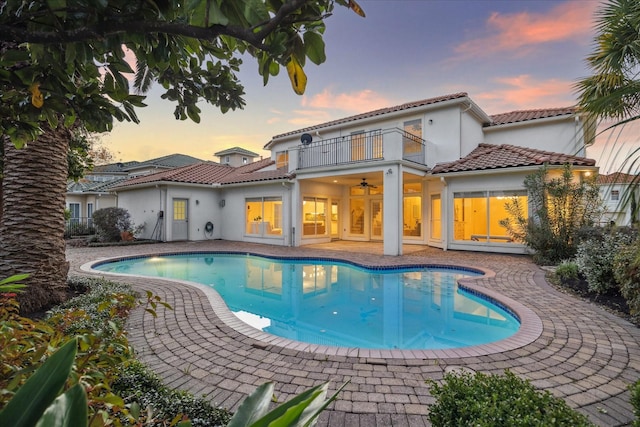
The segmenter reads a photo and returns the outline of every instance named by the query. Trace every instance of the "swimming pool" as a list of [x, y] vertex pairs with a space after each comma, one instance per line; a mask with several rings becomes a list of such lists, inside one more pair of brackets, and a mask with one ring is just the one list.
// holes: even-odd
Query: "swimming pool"
[[477, 292], [468, 290], [457, 284], [459, 278], [481, 275], [479, 271], [446, 267], [419, 266], [369, 269], [337, 260], [273, 258], [248, 254], [207, 252], [130, 258], [111, 262], [101, 262], [92, 266], [96, 270], [118, 274], [128, 274], [184, 280], [209, 286], [217, 291], [228, 307], [238, 318], [264, 332], [297, 341], [333, 346], [381, 349], [448, 349], [479, 345], [498, 341], [517, 333], [520, 322], [509, 309]]

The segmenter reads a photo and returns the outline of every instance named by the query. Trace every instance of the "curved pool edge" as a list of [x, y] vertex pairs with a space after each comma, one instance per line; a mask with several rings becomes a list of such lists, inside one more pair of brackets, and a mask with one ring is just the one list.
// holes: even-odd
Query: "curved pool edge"
[[[482, 272], [483, 276], [462, 278], [457, 282], [465, 288], [481, 295], [505, 307], [517, 317], [521, 325], [516, 333], [505, 339], [481, 345], [448, 349], [427, 350], [413, 349], [409, 350], [395, 349], [375, 349], [329, 346], [296, 341], [263, 332], [245, 323], [233, 314], [219, 294], [212, 288], [202, 284], [183, 280], [99, 271], [92, 268], [97, 265], [125, 259], [182, 254], [185, 252], [175, 253], [143, 254], [130, 257], [112, 257], [93, 260], [80, 266], [80, 270], [91, 274], [125, 278], [127, 277], [157, 280], [168, 284], [178, 283], [196, 288], [203, 292], [207, 298], [215, 315], [226, 325], [241, 334], [262, 343], [264, 347], [275, 346], [291, 350], [330, 356], [340, 356], [379, 359], [452, 359], [490, 355], [518, 349], [535, 341], [541, 336], [543, 329], [542, 321], [535, 312], [519, 302], [492, 290], [474, 283], [480, 279], [495, 277], [495, 272], [488, 269], [474, 266], [429, 264], [423, 263], [407, 263], [393, 268], [432, 267], [459, 268]], [[338, 257], [322, 258], [322, 259], [348, 263], [364, 268], [371, 267]], [[302, 259], [298, 257], [277, 257], [287, 259]], [[209, 253], [231, 253], [225, 252], [205, 251]], [[270, 258], [258, 253], [250, 254]], [[306, 257], [306, 259], [321, 259], [316, 257]], [[247, 252], [230, 252], [240, 254]]]

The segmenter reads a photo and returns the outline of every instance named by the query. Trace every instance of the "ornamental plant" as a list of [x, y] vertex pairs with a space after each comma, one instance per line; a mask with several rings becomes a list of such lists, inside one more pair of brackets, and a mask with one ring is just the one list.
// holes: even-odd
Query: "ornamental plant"
[[619, 289], [619, 284], [614, 273], [614, 259], [619, 252], [625, 247], [629, 245], [637, 239], [637, 230], [629, 228], [596, 228], [591, 230], [588, 237], [579, 244], [576, 255], [575, 260], [580, 272], [587, 282], [589, 291], [599, 294], [604, 294], [610, 292], [617, 292]]
[[547, 391], [539, 392], [526, 380], [521, 379], [508, 370], [502, 375], [491, 375], [480, 373], [446, 373], [442, 385], [433, 380], [428, 380], [431, 394], [437, 402], [429, 407], [429, 419], [434, 427], [454, 426], [459, 427], [490, 427], [501, 426], [518, 427], [543, 426], [547, 427], [562, 426], [582, 427], [593, 426], [585, 416], [570, 408], [562, 399], [555, 397]]
[[509, 217], [499, 222], [514, 240], [525, 243], [533, 252], [533, 260], [539, 264], [555, 265], [564, 259], [572, 259], [576, 253], [580, 231], [586, 227], [592, 227], [599, 222], [602, 212], [602, 204], [594, 178], [586, 180], [575, 180], [571, 165], [566, 164], [558, 178], [550, 178], [547, 164], [525, 178], [524, 185], [528, 194], [528, 205], [523, 205], [517, 198], [507, 202], [505, 206]]

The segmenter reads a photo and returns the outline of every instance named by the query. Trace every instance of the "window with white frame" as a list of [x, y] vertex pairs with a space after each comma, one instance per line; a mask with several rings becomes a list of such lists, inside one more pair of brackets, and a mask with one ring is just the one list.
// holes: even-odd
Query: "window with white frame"
[[256, 198], [249, 198], [245, 199], [245, 209], [246, 215], [245, 222], [246, 226], [245, 230], [246, 234], [251, 235], [273, 237], [282, 235], [283, 220], [282, 197], [258, 197]]
[[307, 237], [310, 236], [323, 236], [327, 234], [328, 230], [327, 224], [328, 202], [327, 198], [305, 197], [304, 196], [302, 214], [303, 214], [302, 235]]
[[619, 195], [619, 190], [612, 190], [611, 193], [610, 199], [613, 201], [618, 201], [619, 199], [620, 193]]
[[512, 191], [492, 191], [462, 192], [454, 193], [453, 219], [454, 233], [454, 240], [500, 243], [511, 243], [512, 239], [507, 232], [506, 228], [499, 223], [503, 220], [509, 218], [509, 214], [507, 210], [507, 204], [511, 204], [519, 209], [524, 218], [528, 218], [528, 199], [526, 190], [516, 190]]
[[80, 219], [80, 204], [78, 203], [69, 203], [69, 207], [71, 223], [79, 223]]
[[280, 152], [276, 152], [276, 168], [278, 169], [286, 167], [288, 167], [289, 159], [289, 155], [288, 151], [278, 151]]

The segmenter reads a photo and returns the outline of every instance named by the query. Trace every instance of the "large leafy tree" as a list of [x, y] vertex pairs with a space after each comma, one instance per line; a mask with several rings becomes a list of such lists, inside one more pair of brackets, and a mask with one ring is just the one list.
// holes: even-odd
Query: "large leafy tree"
[[325, 60], [323, 36], [326, 18], [332, 14], [336, 5], [346, 6], [365, 16], [359, 6], [352, 0], [0, 0], [0, 135], [5, 147], [4, 213], [0, 227], [0, 275], [6, 276], [18, 272], [30, 273], [29, 291], [22, 296], [23, 311], [38, 310], [64, 298], [65, 267], [63, 235], [64, 185], [67, 175], [66, 161], [71, 127], [79, 123], [90, 132], [110, 131], [115, 120], [137, 122], [136, 108], [145, 106], [143, 94], [154, 80], [163, 87], [163, 98], [175, 103], [175, 118], [199, 122], [202, 100], [225, 112], [244, 107], [243, 88], [237, 77], [242, 55], [255, 57], [265, 84], [285, 66], [295, 92], [303, 94], [306, 82], [303, 68], [307, 59], [319, 65]]

